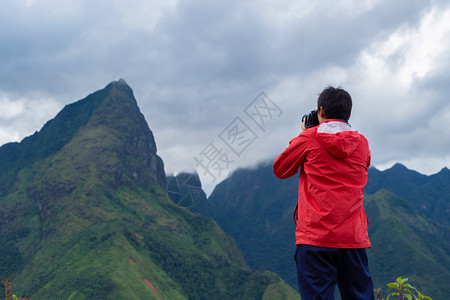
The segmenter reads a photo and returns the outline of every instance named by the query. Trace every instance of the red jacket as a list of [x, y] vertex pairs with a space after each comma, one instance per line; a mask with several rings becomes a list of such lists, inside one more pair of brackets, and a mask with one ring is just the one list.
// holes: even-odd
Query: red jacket
[[301, 166], [298, 193], [298, 202], [294, 217], [296, 225], [296, 244], [304, 244], [335, 248], [365, 248], [371, 246], [368, 236], [368, 222], [363, 206], [363, 190], [366, 183], [371, 154], [365, 137], [352, 129], [347, 123], [337, 120], [326, 120], [318, 126], [307, 129], [298, 136], [290, 141], [289, 145], [283, 153], [278, 156], [273, 165], [273, 171], [277, 177], [284, 179], [295, 175]]

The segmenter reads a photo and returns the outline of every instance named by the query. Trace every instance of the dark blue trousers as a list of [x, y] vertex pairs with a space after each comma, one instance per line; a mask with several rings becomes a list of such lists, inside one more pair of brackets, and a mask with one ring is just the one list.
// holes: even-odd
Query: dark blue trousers
[[345, 300], [374, 300], [374, 289], [372, 279], [368, 267], [368, 261], [365, 249], [355, 249], [327, 248], [308, 245], [297, 245], [295, 256], [297, 271], [298, 284], [302, 300], [333, 300], [336, 284], [338, 285], [342, 299]]

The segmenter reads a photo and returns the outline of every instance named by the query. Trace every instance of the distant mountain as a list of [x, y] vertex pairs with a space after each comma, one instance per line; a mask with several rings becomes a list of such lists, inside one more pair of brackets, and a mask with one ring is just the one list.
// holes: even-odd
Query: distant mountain
[[379, 189], [384, 188], [397, 194], [402, 195], [415, 188], [426, 183], [429, 177], [412, 170], [407, 169], [406, 167], [399, 163], [397, 163], [392, 167], [384, 171], [380, 171], [373, 167], [369, 167], [369, 177], [368, 182], [365, 188], [365, 192], [372, 194], [379, 190]]
[[429, 176], [424, 175], [412, 170], [407, 169], [406, 167], [400, 164], [395, 164], [393, 167], [382, 172], [374, 168], [369, 168], [369, 180], [364, 192], [372, 194], [381, 189], [385, 189], [391, 191], [406, 200], [414, 209], [437, 222], [445, 225], [450, 226], [450, 170], [444, 167], [439, 173]]
[[293, 220], [293, 214], [297, 201], [298, 176], [294, 176], [286, 180], [279, 180], [273, 173], [271, 164], [262, 164], [254, 169], [239, 169], [226, 179], [217, 185], [208, 199], [211, 211], [211, 215], [217, 222], [223, 230], [232, 236], [243, 253], [245, 258], [251, 267], [257, 269], [268, 269], [278, 274], [292, 286], [296, 288], [297, 284], [295, 266], [292, 261], [295, 249], [295, 240], [294, 236], [295, 228]]
[[[369, 233], [373, 247], [368, 249], [369, 261], [376, 287], [386, 288], [385, 284], [394, 280], [399, 276], [410, 277], [411, 282], [422, 288], [422, 292], [435, 297], [432, 299], [444, 299], [450, 292], [447, 287], [442, 288], [442, 279], [450, 277], [450, 251], [449, 226], [439, 225], [437, 221], [426, 216], [424, 211], [415, 207], [412, 190], [422, 191], [436, 189], [436, 194], [442, 195], [442, 203], [448, 205], [450, 200], [445, 195], [447, 173], [445, 169], [436, 175], [428, 176], [411, 171], [400, 165], [396, 165], [392, 169], [381, 172], [373, 168], [369, 173], [369, 180], [366, 190], [365, 206], [369, 220]], [[295, 268], [293, 257], [295, 246], [293, 221], [292, 216], [297, 199], [298, 175], [285, 180], [278, 179], [272, 173], [272, 161], [252, 169], [243, 169], [237, 170], [215, 188], [208, 200], [210, 204], [211, 214], [223, 230], [231, 234], [251, 267], [267, 269], [275, 272], [288, 282], [293, 288], [297, 287]], [[401, 197], [393, 192], [409, 195], [408, 199]], [[440, 202], [435, 199], [430, 199], [429, 203]], [[387, 192], [388, 187], [393, 191]]]
[[16, 294], [30, 296], [34, 299], [67, 299], [75, 290], [77, 299], [274, 299], [280, 296], [287, 299], [298, 299], [298, 294], [276, 275], [267, 271], [254, 271], [248, 267], [241, 253], [230, 236], [222, 231], [213, 220], [197, 216], [170, 200], [166, 190], [166, 179], [162, 161], [157, 155], [154, 137], [138, 107], [131, 88], [123, 80], [119, 80], [75, 103], [68, 105], [38, 132], [18, 143], [11, 143], [0, 147], [0, 277], [5, 278], [14, 275], [12, 286]]
[[167, 191], [170, 198], [177, 204], [188, 209], [196, 215], [205, 217], [209, 217], [209, 212], [207, 198], [205, 193], [202, 189], [201, 181], [197, 173], [189, 173], [183, 172], [175, 176], [173, 175], [167, 176]]

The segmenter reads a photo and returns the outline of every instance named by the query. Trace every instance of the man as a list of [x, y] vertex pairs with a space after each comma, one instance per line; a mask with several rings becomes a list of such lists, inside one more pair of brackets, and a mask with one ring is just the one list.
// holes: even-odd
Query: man
[[295, 255], [299, 289], [303, 300], [320, 299], [334, 299], [335, 286], [338, 285], [342, 299], [374, 299], [373, 284], [368, 268], [368, 262], [365, 249], [371, 246], [368, 236], [368, 222], [363, 206], [363, 190], [367, 180], [367, 174], [371, 156], [368, 143], [365, 137], [352, 129], [348, 122], [352, 107], [352, 99], [348, 92], [341, 88], [327, 87], [319, 96], [317, 104], [317, 114], [320, 125], [310, 128], [305, 128], [305, 121], [302, 125], [302, 133], [291, 141], [283, 153], [278, 156], [273, 165], [273, 170], [276, 176], [283, 179], [293, 176], [300, 170], [300, 176], [298, 192], [298, 202], [294, 214], [296, 229], [295, 233], [297, 249]]

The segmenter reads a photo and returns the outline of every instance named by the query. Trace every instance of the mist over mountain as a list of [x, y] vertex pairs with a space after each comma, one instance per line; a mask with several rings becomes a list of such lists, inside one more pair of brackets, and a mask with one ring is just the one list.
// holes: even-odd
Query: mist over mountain
[[[408, 169], [399, 163], [387, 170], [381, 171], [370, 167], [368, 181], [365, 191], [365, 206], [369, 221], [369, 236], [373, 246], [368, 250], [369, 264], [376, 287], [385, 288], [385, 284], [394, 280], [399, 276], [408, 277], [421, 291], [435, 299], [445, 299], [450, 293], [450, 288], [441, 286], [442, 280], [450, 275], [450, 227], [448, 227], [450, 198], [450, 171], [445, 167], [439, 173], [429, 176]], [[229, 233], [234, 239], [251, 267], [267, 269], [276, 272], [296, 289], [297, 285], [293, 255], [295, 250], [294, 227], [292, 216], [297, 201], [298, 175], [282, 180], [276, 178], [272, 171], [272, 161], [252, 169], [240, 169], [216, 186], [208, 200], [212, 215], [223, 230]]]
[[54, 119], [47, 122], [40, 131], [18, 143], [10, 143], [0, 147], [0, 275], [3, 279], [13, 274], [12, 286], [15, 294], [40, 299], [66, 299], [75, 291], [77, 299], [272, 299], [281, 298], [298, 299], [298, 294], [275, 274], [264, 270], [256, 271], [249, 268], [233, 239], [221, 230], [213, 220], [196, 216], [170, 199], [166, 191], [166, 178], [162, 161], [159, 157], [153, 135], [140, 111], [131, 89], [124, 80], [119, 80], [77, 102], [67, 105]]

